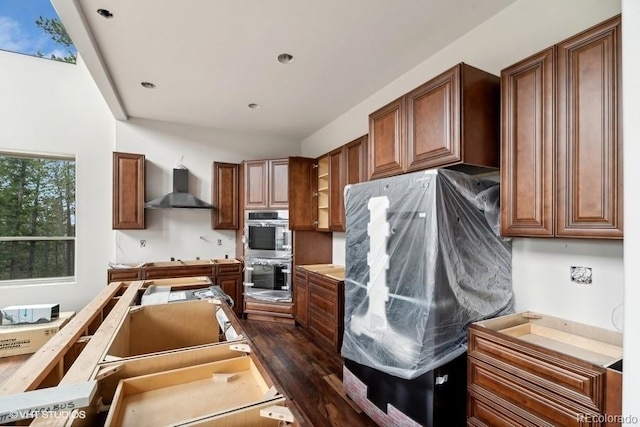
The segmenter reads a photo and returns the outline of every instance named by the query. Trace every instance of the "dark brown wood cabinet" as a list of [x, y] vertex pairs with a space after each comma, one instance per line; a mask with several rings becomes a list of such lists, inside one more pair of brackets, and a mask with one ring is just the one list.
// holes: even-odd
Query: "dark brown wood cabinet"
[[405, 99], [404, 96], [395, 100], [369, 115], [369, 161], [368, 163], [369, 179], [384, 177], [399, 174], [405, 171], [404, 150], [405, 152]]
[[332, 231], [345, 231], [346, 224], [344, 196], [344, 190], [346, 185], [355, 184], [366, 181], [367, 159], [367, 147], [368, 135], [365, 135], [346, 144], [339, 149], [329, 154], [329, 229]]
[[183, 265], [177, 266], [170, 262], [153, 262], [145, 264], [142, 268], [142, 276], [144, 280], [148, 280], [169, 278], [192, 277], [205, 276], [210, 278], [212, 283], [216, 283], [215, 278], [216, 266], [212, 261], [205, 264]]
[[288, 159], [281, 159], [277, 160], [269, 160], [269, 207], [275, 209], [288, 209], [288, 187], [289, 183], [288, 176]]
[[369, 178], [372, 179], [425, 169], [462, 164], [487, 168], [498, 168], [500, 160], [499, 131], [500, 81], [498, 77], [463, 63], [461, 63], [371, 114], [369, 118]]
[[621, 363], [622, 353], [622, 334], [540, 314], [527, 312], [510, 315], [475, 323], [469, 327], [468, 352], [468, 377], [467, 424], [472, 426], [503, 425], [529, 426], [534, 425], [612, 426], [621, 424], [616, 422], [604, 422], [602, 415], [607, 414], [613, 421], [621, 412], [621, 389], [619, 384], [622, 376], [617, 365]]
[[113, 158], [112, 223], [112, 229], [145, 229], [145, 211], [144, 207], [145, 189], [145, 156], [140, 154], [113, 152]]
[[310, 265], [296, 267], [294, 279], [295, 315], [296, 322], [307, 330], [318, 342], [331, 348], [335, 351], [340, 351], [342, 341], [344, 326], [344, 267], [326, 264]]
[[107, 283], [119, 281], [128, 281], [143, 280], [142, 268], [123, 268], [107, 269]]
[[308, 289], [308, 272], [305, 268], [299, 267], [295, 269], [293, 280], [294, 285], [293, 294], [294, 298], [295, 320], [298, 324], [304, 328], [307, 328], [308, 324], [308, 300], [309, 296]]
[[247, 161], [243, 162], [244, 168], [244, 209], [265, 209], [269, 207], [268, 198], [269, 187], [268, 174], [269, 169], [267, 160], [256, 160], [252, 161]]
[[368, 135], [365, 135], [346, 144], [343, 148], [345, 159], [345, 180], [344, 185], [354, 184], [367, 181], [367, 159]]
[[502, 211], [501, 226], [503, 235], [553, 236], [554, 208], [554, 160], [553, 112], [554, 92], [553, 88], [554, 74], [554, 49], [548, 49], [502, 71], [502, 132], [501, 207]]
[[288, 209], [288, 159], [276, 159], [274, 160], [253, 160], [244, 162], [244, 208], [248, 210], [261, 209]]
[[617, 17], [561, 43], [557, 47], [557, 183], [557, 202], [556, 235], [564, 237], [592, 237], [623, 238], [622, 140], [621, 113], [621, 40], [620, 17]]
[[310, 158], [296, 157], [290, 157], [288, 167], [288, 176], [289, 226], [290, 230], [315, 230], [314, 222], [316, 218], [316, 206], [317, 198], [312, 196], [316, 190], [316, 176], [317, 172], [315, 160]]
[[368, 136], [364, 135], [316, 159], [297, 157], [290, 157], [288, 162], [289, 186], [289, 226], [291, 230], [315, 231], [345, 231], [344, 189], [347, 184], [355, 184], [366, 180], [367, 160], [366, 156]]
[[504, 236], [552, 237], [622, 238], [623, 215], [622, 146], [621, 120], [619, 116], [621, 99], [620, 76], [621, 68], [620, 17], [616, 17], [524, 60], [502, 71], [502, 155], [501, 178], [501, 231]]
[[143, 280], [152, 280], [188, 277], [208, 277], [212, 284], [219, 285], [225, 293], [229, 295], [234, 301], [233, 310], [240, 316], [242, 315], [243, 301], [243, 293], [242, 276], [243, 266], [242, 262], [236, 259], [218, 259], [214, 260], [174, 261], [147, 263], [139, 267], [109, 269], [107, 273], [107, 282]]
[[239, 171], [239, 165], [237, 164], [214, 162], [212, 174], [213, 189], [212, 193], [213, 207], [211, 216], [212, 224], [212, 229], [238, 229], [239, 225], [239, 201], [238, 197]]
[[216, 262], [216, 279], [213, 283], [219, 285], [226, 294], [230, 296], [234, 301], [233, 311], [240, 317], [242, 316], [243, 306], [243, 295], [242, 272], [242, 263], [237, 260], [226, 260], [223, 262]]

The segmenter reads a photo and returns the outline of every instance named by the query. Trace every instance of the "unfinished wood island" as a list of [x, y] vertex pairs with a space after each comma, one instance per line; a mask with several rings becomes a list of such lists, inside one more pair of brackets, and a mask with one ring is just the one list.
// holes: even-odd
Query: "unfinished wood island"
[[[0, 409], [13, 395], [20, 394], [21, 402], [27, 402], [33, 391], [46, 393], [54, 406], [62, 393], [55, 392], [73, 385], [96, 383], [95, 392], [86, 396], [90, 405], [58, 413], [55, 418], [42, 416], [32, 419], [31, 425], [107, 425], [114, 426], [162, 424], [212, 426], [248, 425], [277, 426], [282, 421], [295, 424], [296, 412], [266, 369], [235, 315], [225, 302], [214, 299], [193, 300], [150, 305], [138, 305], [142, 294], [149, 286], [168, 286], [186, 289], [197, 287], [198, 283], [205, 289], [211, 282], [202, 278], [182, 278], [147, 281], [121, 282], [111, 283], [56, 335], [18, 369], [12, 377], [0, 387]], [[4, 415], [3, 423], [13, 421]]]

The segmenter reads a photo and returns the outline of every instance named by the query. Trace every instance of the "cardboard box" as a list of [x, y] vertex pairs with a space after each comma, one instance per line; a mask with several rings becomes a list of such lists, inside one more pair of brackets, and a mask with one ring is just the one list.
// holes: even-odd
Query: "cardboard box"
[[46, 323], [0, 326], [0, 357], [4, 357], [18, 355], [34, 353], [41, 347], [68, 322], [75, 314], [75, 312], [61, 312], [57, 320]]
[[0, 309], [1, 318], [0, 319], [0, 324], [5, 325], [19, 324], [26, 323], [30, 324], [48, 322], [57, 319], [59, 315], [59, 304], [35, 304], [33, 305], [25, 305], [11, 306]]

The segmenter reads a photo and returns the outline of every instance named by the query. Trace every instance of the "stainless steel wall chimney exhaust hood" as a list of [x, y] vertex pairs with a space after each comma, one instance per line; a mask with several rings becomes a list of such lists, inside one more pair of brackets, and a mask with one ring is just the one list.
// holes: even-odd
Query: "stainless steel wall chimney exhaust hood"
[[196, 197], [188, 192], [188, 184], [189, 174], [188, 169], [184, 168], [185, 169], [173, 169], [173, 192], [161, 197], [146, 203], [144, 208], [157, 209], [182, 208], [185, 209], [212, 209], [212, 205]]

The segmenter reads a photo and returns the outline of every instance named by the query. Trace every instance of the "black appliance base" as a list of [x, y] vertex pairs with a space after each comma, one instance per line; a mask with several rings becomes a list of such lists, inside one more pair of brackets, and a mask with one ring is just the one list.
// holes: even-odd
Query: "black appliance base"
[[[367, 386], [367, 399], [383, 411], [387, 411], [387, 404], [390, 404], [419, 424], [430, 427], [453, 427], [466, 425], [467, 354], [463, 353], [459, 357], [444, 365], [411, 380], [402, 379], [347, 359], [345, 359], [345, 367], [354, 375]], [[440, 381], [446, 380], [440, 384], [435, 384]]]

